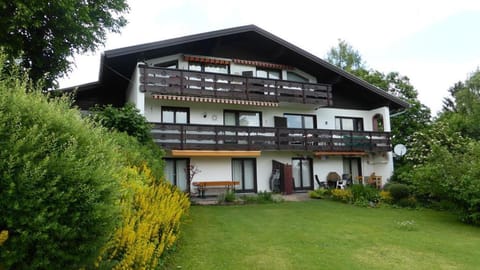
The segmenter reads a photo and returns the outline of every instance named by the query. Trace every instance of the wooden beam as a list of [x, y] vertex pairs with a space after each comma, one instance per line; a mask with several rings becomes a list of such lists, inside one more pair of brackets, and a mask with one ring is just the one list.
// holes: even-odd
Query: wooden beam
[[233, 151], [211, 150], [171, 150], [171, 155], [174, 157], [257, 157], [261, 155], [261, 151]]
[[318, 152], [314, 152], [314, 155], [317, 156], [362, 156], [369, 155], [365, 152], [345, 152], [347, 151], [341, 152], [324, 151], [320, 151]]

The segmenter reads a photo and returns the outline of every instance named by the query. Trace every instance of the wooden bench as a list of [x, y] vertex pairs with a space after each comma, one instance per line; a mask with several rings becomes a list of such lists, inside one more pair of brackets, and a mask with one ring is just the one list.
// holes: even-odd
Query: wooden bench
[[233, 181], [229, 180], [221, 181], [216, 180], [214, 181], [196, 181], [192, 182], [192, 185], [197, 187], [198, 189], [199, 194], [202, 198], [205, 197], [205, 191], [210, 188], [225, 188], [223, 189], [228, 190], [232, 189], [235, 190], [235, 186], [240, 184], [240, 182], [238, 181]]

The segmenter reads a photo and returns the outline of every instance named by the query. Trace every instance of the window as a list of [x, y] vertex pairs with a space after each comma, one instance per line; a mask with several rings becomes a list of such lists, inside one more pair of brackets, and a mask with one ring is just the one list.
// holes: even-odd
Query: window
[[189, 178], [188, 171], [189, 163], [190, 163], [189, 159], [181, 158], [165, 158], [165, 166], [164, 170], [165, 178], [173, 185], [177, 186], [181, 191], [188, 192], [190, 188]]
[[380, 114], [376, 114], [372, 119], [372, 123], [373, 131], [379, 131], [383, 132], [384, 131], [384, 127], [383, 116]]
[[224, 125], [227, 126], [241, 126], [260, 127], [262, 119], [261, 118], [261, 112], [245, 111], [224, 111]]
[[310, 115], [290, 114], [284, 114], [284, 115], [287, 119], [287, 128], [296, 128], [315, 129], [316, 127], [316, 116], [314, 115]]
[[280, 70], [276, 70], [262, 69], [257, 68], [256, 73], [256, 77], [269, 79], [273, 79], [280, 80], [281, 78], [281, 72]]
[[292, 173], [294, 185], [294, 190], [305, 190], [313, 188], [313, 179], [312, 160], [309, 158], [292, 158]]
[[196, 71], [204, 72], [208, 72], [224, 74], [228, 74], [229, 72], [229, 67], [228, 65], [214, 64], [198, 62], [189, 62], [189, 70]]
[[359, 131], [363, 131], [363, 119], [361, 118], [354, 118], [340, 117], [336, 117], [335, 120], [335, 125], [337, 130]]
[[256, 180], [256, 159], [252, 158], [232, 158], [232, 180], [241, 182], [236, 190], [238, 192], [256, 192], [257, 185]]
[[189, 123], [189, 108], [177, 107], [162, 107], [162, 123], [170, 123], [181, 124], [185, 124]]
[[163, 63], [160, 63], [154, 64], [154, 67], [158, 67], [172, 69], [177, 69], [178, 67], [178, 61], [176, 60], [167, 62]]
[[292, 72], [287, 72], [287, 80], [292, 81], [306, 83], [310, 82], [309, 81], [308, 79], [296, 73]]
[[[214, 64], [199, 62], [189, 62], [189, 70], [193, 71], [204, 72], [216, 73], [223, 74], [229, 74], [229, 66], [227, 65], [218, 64]], [[189, 88], [196, 89], [212, 90], [219, 90], [221, 91], [225, 89], [218, 88], [220, 89], [215, 89], [211, 86], [215, 79], [211, 78], [203, 78], [203, 76], [197, 76], [193, 75], [187, 79], [194, 81], [203, 81], [211, 84], [210, 85], [210, 86], [201, 87], [196, 85], [189, 85]], [[217, 82], [223, 83], [227, 83], [227, 81], [225, 80], [217, 80]]]

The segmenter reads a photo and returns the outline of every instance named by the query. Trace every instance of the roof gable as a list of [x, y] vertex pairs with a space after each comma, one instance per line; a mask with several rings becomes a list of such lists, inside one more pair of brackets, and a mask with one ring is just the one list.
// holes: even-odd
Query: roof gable
[[203, 55], [218, 57], [263, 61], [294, 66], [316, 77], [319, 82], [332, 84], [334, 99], [334, 106], [352, 108], [359, 101], [364, 101], [360, 104], [366, 104], [370, 102], [372, 107], [387, 106], [394, 110], [402, 109], [408, 107], [408, 103], [382, 90], [298, 47], [254, 25], [247, 25], [238, 27], [197, 34], [155, 42], [143, 44], [106, 51], [102, 55], [99, 80], [104, 87], [109, 87], [103, 91], [116, 91], [127, 88], [129, 81], [125, 78], [130, 78], [137, 63], [144, 60], [179, 53]]

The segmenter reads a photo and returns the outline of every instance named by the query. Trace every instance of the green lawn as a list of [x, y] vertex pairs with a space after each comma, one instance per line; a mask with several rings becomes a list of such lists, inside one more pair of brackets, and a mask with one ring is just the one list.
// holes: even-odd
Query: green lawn
[[[462, 224], [451, 214], [436, 211], [381, 208], [365, 208], [322, 200], [258, 205], [230, 206], [192, 206], [187, 222], [182, 228], [182, 233], [177, 250], [169, 264], [169, 269], [336, 269], [480, 269], [480, 228]], [[399, 222], [414, 220], [414, 225], [400, 225]]]

